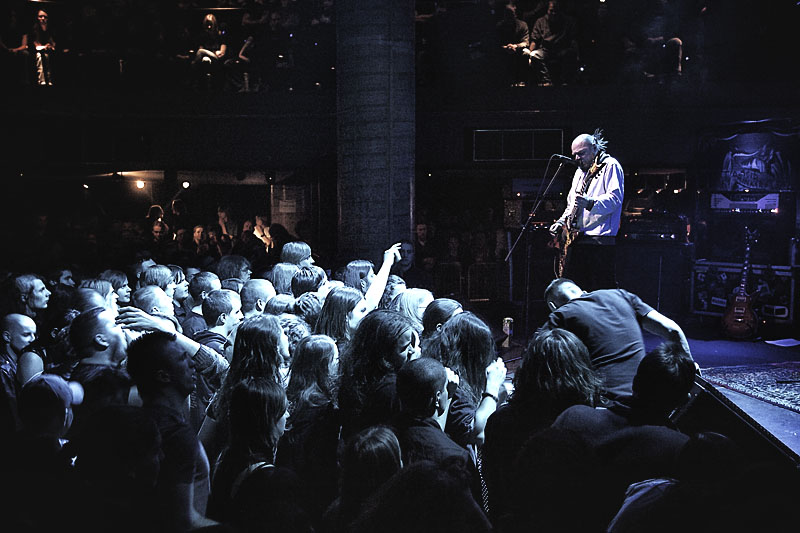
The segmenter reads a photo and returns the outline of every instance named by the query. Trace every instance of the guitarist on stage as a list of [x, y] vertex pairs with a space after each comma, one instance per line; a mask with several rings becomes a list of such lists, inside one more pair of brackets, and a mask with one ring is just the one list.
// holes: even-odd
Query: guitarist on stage
[[581, 134], [574, 139], [571, 146], [571, 153], [579, 167], [575, 172], [564, 213], [550, 228], [550, 232], [558, 238], [561, 255], [558, 262], [556, 275], [568, 277], [589, 290], [616, 288], [615, 265], [615, 241], [619, 228], [623, 201], [624, 179], [622, 168], [618, 161], [605, 153], [607, 143], [599, 129], [593, 134]]

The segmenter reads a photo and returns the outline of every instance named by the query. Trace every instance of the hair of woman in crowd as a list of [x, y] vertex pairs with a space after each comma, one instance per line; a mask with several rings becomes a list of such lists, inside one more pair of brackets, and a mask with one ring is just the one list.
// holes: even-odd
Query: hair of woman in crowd
[[373, 495], [394, 475], [401, 470], [403, 466], [399, 442], [393, 431], [385, 426], [374, 426], [365, 429], [354, 435], [346, 442], [342, 459], [342, 468], [339, 499], [334, 505], [338, 504], [338, 516], [332, 518], [340, 525], [344, 526], [357, 517], [365, 501]]
[[231, 393], [236, 384], [250, 376], [265, 376], [281, 384], [280, 369], [283, 358], [282, 348], [284, 334], [278, 317], [270, 315], [256, 315], [242, 321], [237, 328], [233, 350], [233, 356], [230, 367], [212, 404], [215, 417], [224, 417], [229, 405]]
[[514, 376], [514, 392], [508, 402], [528, 405], [538, 410], [551, 410], [554, 417], [568, 406], [580, 404], [594, 406], [599, 398], [601, 381], [593, 369], [587, 348], [576, 335], [564, 329], [556, 328], [551, 330], [541, 330], [536, 333], [525, 350], [521, 363]]
[[311, 261], [311, 249], [309, 245], [302, 241], [294, 241], [284, 244], [281, 250], [280, 261], [283, 263], [289, 263], [299, 265]]
[[99, 279], [109, 280], [118, 296], [118, 305], [130, 305], [131, 292], [128, 276], [123, 271], [108, 269], [99, 274]]
[[299, 269], [298, 265], [291, 263], [282, 262], [275, 265], [272, 269], [270, 275], [270, 281], [272, 282], [277, 294], [283, 294], [292, 296], [292, 279], [294, 275]]
[[441, 362], [460, 376], [460, 386], [468, 392], [473, 401], [480, 402], [481, 394], [485, 389], [486, 383], [486, 367], [496, 359], [496, 348], [490, 329], [481, 319], [471, 312], [462, 312], [452, 317], [441, 326]]
[[253, 375], [245, 378], [236, 384], [231, 391], [229, 406], [226, 414], [230, 428], [227, 444], [217, 460], [212, 472], [212, 488], [208, 511], [209, 516], [217, 520], [230, 521], [232, 512], [232, 500], [236, 495], [242, 482], [248, 475], [253, 466], [274, 463], [278, 441], [284, 433], [288, 416], [288, 402], [283, 387], [268, 377]]
[[338, 343], [348, 341], [351, 337], [352, 333], [355, 328], [353, 311], [364, 299], [363, 294], [359, 291], [350, 287], [339, 287], [332, 290], [326, 297], [313, 332], [328, 335]]
[[[374, 417], [388, 420], [392, 415], [393, 405], [377, 405], [370, 396], [381, 381], [396, 372], [405, 362], [413, 357], [415, 352], [414, 339], [416, 333], [410, 319], [394, 311], [388, 310], [375, 310], [367, 315], [357, 327], [351, 340], [344, 349], [341, 356], [339, 403], [351, 423], [347, 430], [357, 430], [361, 424], [369, 425]], [[384, 397], [380, 400], [393, 401], [393, 397]], [[393, 391], [386, 391], [389, 396], [393, 396]], [[402, 342], [407, 337], [409, 343]]]
[[439, 330], [444, 323], [456, 314], [462, 312], [463, 308], [461, 304], [455, 300], [447, 298], [437, 298], [426, 307], [422, 317], [423, 332], [422, 333], [423, 338], [427, 337]]
[[423, 328], [422, 318], [426, 308], [434, 299], [433, 295], [429, 290], [418, 288], [410, 288], [400, 293], [391, 301], [390, 308], [397, 311], [411, 319], [418, 334], [422, 334]]
[[346, 286], [354, 288], [362, 292], [365, 295], [374, 276], [374, 264], [369, 260], [358, 259], [348, 263], [345, 268], [343, 280]]
[[287, 394], [293, 410], [303, 405], [319, 406], [333, 400], [339, 361], [338, 349], [334, 341], [326, 335], [311, 335], [302, 339], [297, 343], [292, 360], [290, 378], [287, 390]]
[[98, 292], [103, 298], [105, 302], [104, 307], [116, 313], [118, 310], [117, 306], [118, 296], [113, 287], [110, 281], [97, 278], [88, 278], [81, 281], [79, 288], [89, 288]]

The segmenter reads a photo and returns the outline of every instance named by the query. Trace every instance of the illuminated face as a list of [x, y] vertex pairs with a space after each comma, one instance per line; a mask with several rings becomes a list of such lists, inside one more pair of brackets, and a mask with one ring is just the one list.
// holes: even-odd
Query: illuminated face
[[41, 310], [46, 309], [48, 304], [51, 293], [47, 289], [42, 281], [38, 279], [35, 279], [33, 288], [30, 293], [27, 302], [29, 307], [34, 310]]
[[398, 368], [408, 361], [416, 359], [420, 357], [419, 344], [419, 339], [417, 333], [412, 329], [408, 329], [399, 337], [395, 345], [395, 357], [392, 363], [395, 368]]
[[339, 361], [339, 351], [337, 346], [334, 342], [333, 347], [333, 354], [329, 362], [329, 375], [334, 376], [338, 375]]
[[235, 298], [231, 298], [232, 309], [231, 309], [230, 313], [226, 314], [225, 324], [225, 330], [229, 332], [236, 328], [243, 319], [243, 314], [241, 310], [241, 301], [238, 296]]
[[573, 142], [571, 149], [573, 157], [580, 167], [584, 172], [588, 171], [592, 164], [596, 155], [596, 148], [587, 140], [577, 140]]
[[193, 239], [195, 243], [199, 243], [202, 240], [204, 232], [204, 228], [202, 226], [198, 226], [194, 228], [193, 235]]
[[109, 344], [109, 349], [113, 362], [118, 363], [124, 360], [126, 356], [127, 340], [120, 324], [116, 323], [115, 318], [116, 315], [110, 311], [104, 311], [98, 314], [98, 318], [99, 326], [98, 331], [102, 333], [106, 338]]
[[129, 304], [131, 297], [131, 289], [128, 283], [126, 283], [116, 290], [118, 297], [118, 303], [122, 305]]
[[351, 312], [349, 312], [347, 316], [348, 324], [348, 329], [351, 335], [354, 332], [358, 325], [364, 317], [368, 313], [367, 304], [366, 300], [362, 298], [356, 305]]
[[163, 225], [159, 223], [153, 225], [152, 230], [152, 234], [155, 241], [159, 241], [163, 239], [166, 235], [165, 229]]
[[170, 281], [164, 291], [169, 298], [172, 299], [174, 298], [177, 285], [174, 281]]
[[105, 297], [106, 308], [116, 317], [118, 314], [118, 294], [111, 288], [108, 293]]
[[11, 324], [7, 331], [3, 332], [3, 338], [14, 353], [18, 356], [22, 354], [25, 348], [35, 340], [36, 336], [36, 324], [30, 317], [22, 316], [18, 320]]
[[44, 28], [46, 28], [48, 23], [48, 15], [45, 11], [41, 10], [39, 10], [37, 14], [37, 20], [40, 25]]
[[181, 302], [186, 299], [189, 295], [188, 288], [189, 284], [188, 279], [184, 278], [177, 284], [174, 292], [173, 299], [179, 302]]
[[72, 272], [69, 270], [62, 271], [58, 281], [58, 283], [65, 286], [74, 287], [76, 286], [73, 276]]
[[412, 265], [414, 261], [414, 251], [412, 243], [402, 243], [400, 251], [401, 255], [401, 259], [398, 263], [403, 270], [404, 271], [409, 269]]
[[276, 425], [276, 431], [278, 436], [282, 436], [285, 432], [287, 422], [289, 418], [289, 412], [287, 407], [284, 413], [278, 421]]
[[180, 348], [173, 342], [168, 353], [166, 368], [165, 369], [169, 375], [171, 381], [180, 393], [188, 397], [195, 387], [196, 376], [194, 360], [188, 352]]

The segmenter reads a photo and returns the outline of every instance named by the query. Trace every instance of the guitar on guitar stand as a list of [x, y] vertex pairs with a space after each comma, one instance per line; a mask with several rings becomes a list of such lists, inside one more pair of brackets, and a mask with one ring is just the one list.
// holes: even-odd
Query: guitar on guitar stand
[[750, 269], [749, 265], [751, 245], [757, 241], [757, 231], [745, 227], [745, 252], [740, 284], [735, 289], [729, 300], [726, 310], [722, 318], [723, 330], [727, 336], [736, 339], [746, 339], [751, 338], [756, 334], [758, 326], [758, 318], [753, 308], [752, 296], [747, 291], [748, 274]]
[[[557, 277], [563, 277], [566, 267], [567, 256], [568, 250], [579, 234], [576, 223], [580, 209], [576, 203], [569, 215], [566, 219], [560, 231], [555, 237], [555, 246], [560, 251], [555, 257], [554, 271]], [[584, 177], [584, 180], [580, 188], [579, 195], [585, 196], [593, 180], [599, 173], [605, 165], [605, 160], [607, 156], [601, 152], [596, 158], [589, 170]]]

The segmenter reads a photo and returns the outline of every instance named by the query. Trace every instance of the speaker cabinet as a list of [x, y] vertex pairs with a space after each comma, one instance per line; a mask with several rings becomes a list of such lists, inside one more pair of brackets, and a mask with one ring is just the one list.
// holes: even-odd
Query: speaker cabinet
[[773, 461], [796, 469], [800, 463], [800, 457], [746, 413], [700, 376], [696, 376], [689, 401], [671, 417], [673, 423], [684, 433], [690, 435], [700, 432], [714, 432], [722, 434], [736, 442], [752, 461]]
[[663, 314], [674, 317], [685, 314], [688, 310], [689, 288], [694, 251], [693, 245], [689, 243], [661, 242], [651, 242], [636, 240], [618, 240], [617, 249], [617, 279], [619, 287], [638, 295], [642, 300]]

